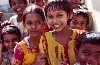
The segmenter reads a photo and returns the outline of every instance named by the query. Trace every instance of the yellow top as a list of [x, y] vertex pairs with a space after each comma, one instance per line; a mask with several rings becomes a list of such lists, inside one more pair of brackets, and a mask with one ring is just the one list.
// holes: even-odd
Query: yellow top
[[64, 46], [57, 42], [53, 36], [52, 37], [52, 32], [50, 32], [44, 33], [46, 34], [42, 36], [40, 41], [40, 45], [38, 46], [40, 46], [40, 50], [43, 52], [45, 52], [48, 56], [48, 61], [50, 65], [58, 65], [58, 62], [62, 61], [62, 60], [67, 58], [67, 63], [68, 61], [69, 65], [74, 65], [75, 64], [77, 60], [75, 56], [75, 39], [78, 35], [79, 34], [75, 31], [73, 31], [73, 33], [71, 37], [70, 36], [71, 39], [66, 46]]
[[35, 61], [37, 56], [38, 52], [37, 50], [33, 48], [33, 49], [29, 46], [25, 40], [23, 40], [18, 44], [17, 44], [14, 50], [14, 53], [12, 63], [15, 65], [30, 65], [34, 64]]

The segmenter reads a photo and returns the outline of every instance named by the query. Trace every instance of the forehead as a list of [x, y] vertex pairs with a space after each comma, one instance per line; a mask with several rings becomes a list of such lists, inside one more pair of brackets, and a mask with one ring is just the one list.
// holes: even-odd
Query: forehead
[[10, 3], [15, 2], [23, 1], [24, 2], [23, 0], [9, 0], [12, 2]]
[[17, 38], [18, 40], [18, 36], [15, 34], [4, 34], [3, 38], [4, 36], [4, 39], [10, 39]]
[[85, 20], [87, 20], [87, 18], [81, 15], [77, 15], [79, 16], [75, 15], [74, 14], [73, 19]]
[[83, 44], [81, 45], [79, 50], [84, 51], [96, 52], [100, 52], [100, 44], [98, 42], [98, 45], [90, 44]]
[[47, 14], [47, 15], [51, 15], [60, 14], [66, 14], [64, 15], [68, 14], [64, 11], [62, 10], [49, 10]]
[[79, 4], [80, 2], [80, 0], [65, 0], [68, 1], [71, 5], [75, 4]]
[[28, 13], [26, 16], [26, 20], [41, 20], [42, 18], [39, 14], [35, 13]]

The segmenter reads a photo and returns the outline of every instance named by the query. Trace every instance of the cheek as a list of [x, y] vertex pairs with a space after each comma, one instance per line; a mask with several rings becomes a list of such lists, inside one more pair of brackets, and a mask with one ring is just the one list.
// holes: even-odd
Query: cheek
[[41, 26], [37, 26], [37, 28], [40, 32], [44, 31], [44, 25], [39, 25]]
[[8, 47], [10, 45], [8, 43], [4, 43], [4, 46]]
[[84, 63], [86, 60], [87, 59], [86, 56], [82, 55], [83, 54], [78, 54], [78, 60], [82, 63]]
[[50, 19], [49, 19], [45, 22], [49, 25], [52, 24], [52, 20]]

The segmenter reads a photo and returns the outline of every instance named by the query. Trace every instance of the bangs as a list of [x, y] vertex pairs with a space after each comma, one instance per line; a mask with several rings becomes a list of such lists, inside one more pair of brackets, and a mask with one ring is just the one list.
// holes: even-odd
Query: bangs
[[63, 10], [62, 6], [61, 6], [57, 4], [52, 4], [54, 5], [49, 6], [47, 10], [49, 11], [54, 10], [52, 11], [56, 11], [59, 10], [57, 11]]

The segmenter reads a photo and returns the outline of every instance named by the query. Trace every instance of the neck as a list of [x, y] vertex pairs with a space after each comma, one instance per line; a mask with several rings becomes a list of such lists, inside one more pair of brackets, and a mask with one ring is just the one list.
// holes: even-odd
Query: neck
[[23, 21], [22, 20], [23, 15], [18, 15], [17, 20], [19, 22]]
[[29, 43], [31, 47], [39, 47], [40, 36], [32, 37], [30, 35], [29, 39]]
[[72, 30], [68, 28], [64, 28], [62, 31], [56, 32], [55, 30], [54, 34], [57, 35], [61, 36], [65, 36], [70, 34]]

